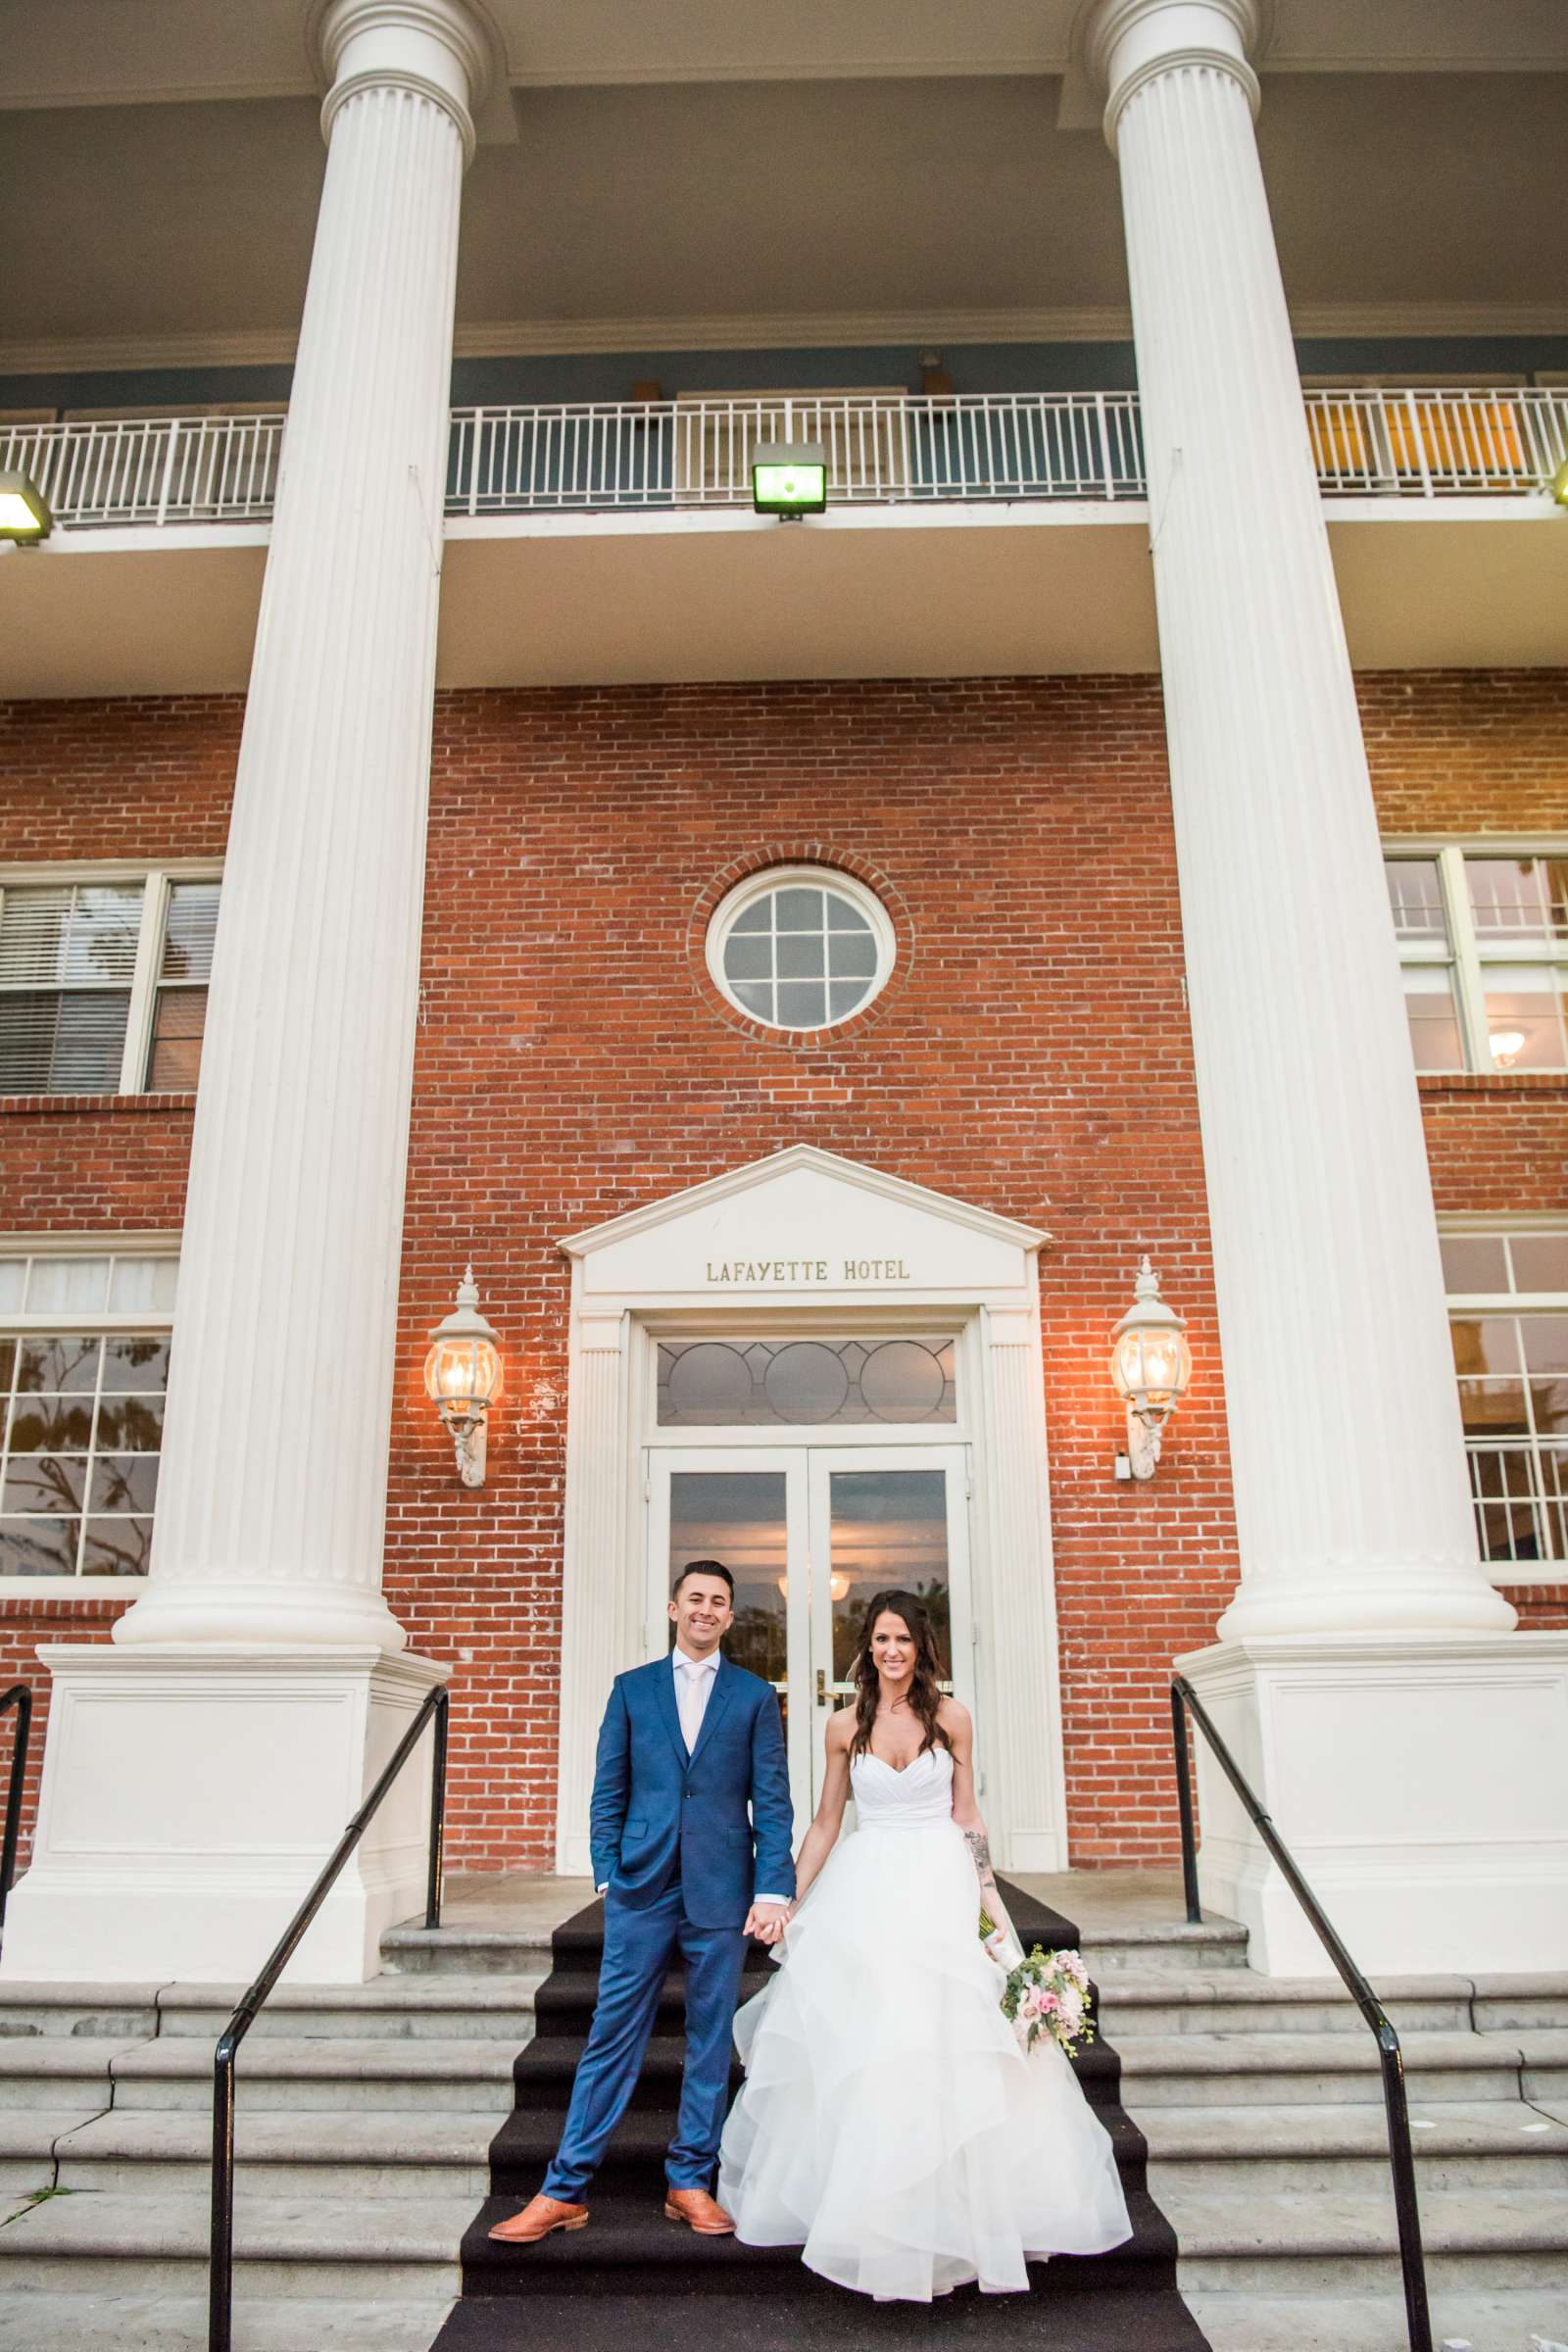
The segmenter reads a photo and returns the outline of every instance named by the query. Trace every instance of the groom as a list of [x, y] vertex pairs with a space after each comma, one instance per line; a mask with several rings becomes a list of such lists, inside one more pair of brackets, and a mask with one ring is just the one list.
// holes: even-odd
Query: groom
[[749, 1934], [771, 1944], [780, 1935], [796, 1880], [791, 1855], [793, 1819], [779, 1704], [770, 1685], [721, 1657], [719, 1643], [733, 1622], [733, 1577], [721, 1563], [701, 1559], [681, 1569], [667, 1608], [676, 1634], [671, 1655], [623, 1674], [614, 1683], [600, 1732], [591, 1807], [591, 1852], [596, 1889], [606, 1896], [604, 1955], [591, 2032], [576, 2073], [564, 2130], [542, 2189], [517, 2216], [488, 2232], [504, 2242], [532, 2243], [558, 2230], [580, 2230], [590, 2218], [581, 2197], [633, 2092], [669, 1961], [677, 1948], [685, 1962], [687, 2037], [677, 2132], [667, 2151], [665, 2216], [705, 2234], [728, 2234], [735, 2225], [710, 2192], [725, 2112], [732, 2025]]

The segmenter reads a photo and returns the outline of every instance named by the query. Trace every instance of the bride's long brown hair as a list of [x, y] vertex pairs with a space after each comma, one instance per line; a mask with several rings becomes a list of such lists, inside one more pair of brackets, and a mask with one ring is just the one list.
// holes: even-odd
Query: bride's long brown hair
[[874, 1596], [864, 1618], [855, 1667], [857, 1720], [851, 1754], [868, 1751], [880, 1693], [879, 1677], [871, 1647], [873, 1632], [879, 1617], [886, 1612], [901, 1618], [915, 1642], [915, 1659], [907, 1702], [923, 1728], [920, 1754], [939, 1743], [950, 1748], [952, 1744], [937, 1719], [943, 1695], [939, 1688], [943, 1668], [931, 1614], [923, 1601], [906, 1590], [891, 1589]]

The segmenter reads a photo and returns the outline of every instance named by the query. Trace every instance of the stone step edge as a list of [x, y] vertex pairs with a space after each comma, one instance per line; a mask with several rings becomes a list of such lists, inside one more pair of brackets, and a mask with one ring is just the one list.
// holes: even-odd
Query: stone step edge
[[[1110, 1985], [1099, 1984], [1102, 2004], [1175, 2005], [1183, 2000], [1206, 2007], [1234, 2004], [1341, 2006], [1360, 2023], [1360, 2011], [1338, 1978], [1267, 1977], [1247, 1968], [1230, 1971], [1194, 1971], [1183, 1977], [1173, 1970], [1123, 1971]], [[1384, 2006], [1404, 2002], [1534, 2000], [1568, 2000], [1568, 1972], [1491, 1980], [1490, 1989], [1479, 1989], [1479, 1981], [1465, 1976], [1417, 1974], [1383, 1977], [1372, 1989]]]
[[[537, 1969], [511, 1976], [498, 1972], [464, 1975], [457, 1972], [404, 1976], [383, 1974], [361, 1984], [325, 1985], [282, 1984], [270, 1995], [263, 2013], [333, 2009], [398, 2010], [531, 2007], [532, 1995], [549, 1971]], [[0, 2019], [9, 2011], [29, 2008], [115, 2012], [146, 2011], [155, 2014], [209, 2008], [230, 2016], [248, 1987], [242, 1984], [182, 1981], [157, 1985], [114, 1986], [66, 1982], [0, 1979]], [[0, 2039], [14, 2038], [0, 2027]]]

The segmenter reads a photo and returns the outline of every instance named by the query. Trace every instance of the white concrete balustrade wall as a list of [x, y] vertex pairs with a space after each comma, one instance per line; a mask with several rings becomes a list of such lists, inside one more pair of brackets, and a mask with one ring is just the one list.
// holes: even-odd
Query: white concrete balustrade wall
[[[321, 21], [328, 150], [236, 781], [193, 1146], [152, 1577], [105, 1654], [54, 1647], [55, 1697], [35, 1861], [7, 1926], [7, 1973], [248, 1978], [439, 1669], [411, 1659], [379, 1590], [403, 1198], [416, 1013], [460, 195], [487, 49], [462, 0], [334, 0]], [[312, 1972], [355, 1976], [371, 1969], [381, 1925], [414, 1908], [420, 1871], [418, 1785], [412, 1779], [313, 1934]]]
[[[1568, 1923], [1566, 1640], [1508, 1638], [1516, 1613], [1481, 1572], [1470, 1506], [1431, 1189], [1367, 764], [1254, 131], [1256, 0], [1101, 0], [1088, 24], [1088, 57], [1107, 94], [1106, 129], [1119, 161], [1141, 397], [1183, 922], [1243, 1576], [1215, 1647], [1193, 1666], [1288, 1838], [1295, 1830], [1360, 1959], [1384, 1967], [1542, 1966]], [[1215, 1906], [1250, 1919], [1269, 1965], [1317, 1969], [1324, 1957], [1241, 1816], [1209, 1774], [1204, 1803], [1206, 1890]], [[1458, 1755], [1472, 1791], [1455, 1811], [1453, 1770]], [[1557, 1756], [1542, 1776], [1539, 1740]]]

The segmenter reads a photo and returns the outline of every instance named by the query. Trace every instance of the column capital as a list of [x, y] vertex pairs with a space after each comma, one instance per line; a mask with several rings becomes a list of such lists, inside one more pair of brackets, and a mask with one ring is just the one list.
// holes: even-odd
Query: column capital
[[329, 82], [321, 111], [322, 135], [329, 138], [334, 118], [350, 97], [379, 87], [403, 88], [423, 96], [446, 111], [460, 130], [466, 160], [471, 162], [475, 144], [474, 117], [492, 82], [500, 50], [499, 39], [484, 13], [467, 0], [320, 0], [312, 19], [311, 45], [322, 78]]
[[1180, 68], [1200, 65], [1229, 74], [1243, 90], [1254, 115], [1260, 103], [1260, 85], [1250, 58], [1263, 43], [1272, 0], [1093, 0], [1080, 21], [1078, 45], [1090, 79], [1105, 97], [1104, 129], [1106, 140], [1114, 152], [1120, 117], [1130, 99], [1151, 79]]

